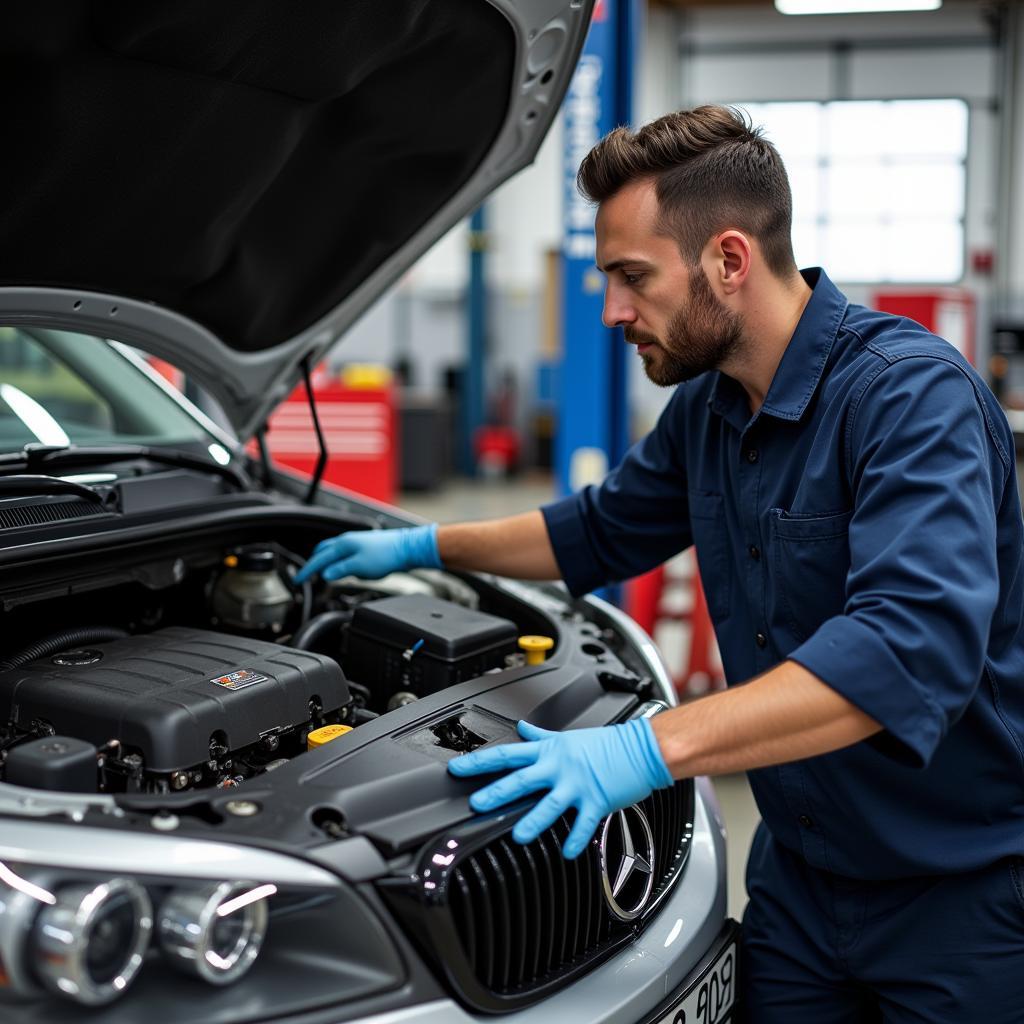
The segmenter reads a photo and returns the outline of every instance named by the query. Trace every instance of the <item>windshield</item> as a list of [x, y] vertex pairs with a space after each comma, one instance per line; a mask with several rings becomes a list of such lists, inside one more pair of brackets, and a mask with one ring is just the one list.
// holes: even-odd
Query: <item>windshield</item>
[[214, 437], [141, 370], [103, 338], [31, 326], [0, 326], [0, 452], [17, 452], [30, 442], [48, 445], [100, 445], [123, 444], [157, 446], [208, 453]]

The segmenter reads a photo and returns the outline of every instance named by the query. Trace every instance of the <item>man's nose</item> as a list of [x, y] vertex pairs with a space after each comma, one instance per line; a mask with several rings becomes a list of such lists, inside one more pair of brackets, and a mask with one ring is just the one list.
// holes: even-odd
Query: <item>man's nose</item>
[[602, 322], [607, 327], [625, 326], [633, 323], [636, 319], [636, 313], [632, 306], [617, 294], [616, 290], [610, 287], [606, 287], [602, 315]]

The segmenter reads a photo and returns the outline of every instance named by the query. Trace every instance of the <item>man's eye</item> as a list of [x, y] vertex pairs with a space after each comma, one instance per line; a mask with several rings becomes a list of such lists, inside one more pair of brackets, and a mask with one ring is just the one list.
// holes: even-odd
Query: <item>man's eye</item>
[[623, 275], [625, 283], [632, 285], [639, 284], [644, 276], [642, 273], [634, 274], [624, 273]]

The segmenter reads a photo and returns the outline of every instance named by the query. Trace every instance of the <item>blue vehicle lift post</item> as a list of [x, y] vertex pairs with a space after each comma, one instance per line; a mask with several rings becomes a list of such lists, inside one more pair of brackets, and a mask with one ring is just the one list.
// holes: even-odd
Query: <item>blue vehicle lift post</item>
[[590, 30], [564, 105], [562, 292], [562, 356], [555, 461], [559, 488], [563, 496], [599, 480], [622, 458], [629, 444], [628, 403], [628, 350], [619, 328], [607, 329], [601, 322], [604, 280], [595, 265], [594, 208], [577, 194], [575, 180], [579, 164], [595, 142], [614, 127], [631, 122], [635, 51], [641, 34], [642, 0], [598, 0], [593, 12]]
[[460, 420], [459, 439], [460, 443], [459, 468], [468, 477], [476, 474], [476, 459], [474, 449], [474, 439], [477, 429], [485, 423], [485, 378], [487, 335], [487, 302], [485, 257], [487, 242], [484, 206], [480, 206], [471, 216], [469, 235], [469, 252], [467, 357], [463, 373], [459, 414]]

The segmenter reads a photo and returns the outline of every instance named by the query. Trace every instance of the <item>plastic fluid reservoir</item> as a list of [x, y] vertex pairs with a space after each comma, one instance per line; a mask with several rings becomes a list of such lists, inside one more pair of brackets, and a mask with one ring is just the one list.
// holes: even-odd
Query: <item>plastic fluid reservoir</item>
[[281, 579], [277, 555], [274, 551], [263, 548], [244, 548], [224, 556], [224, 570], [216, 581], [211, 594], [211, 613], [225, 624], [248, 630], [268, 630], [275, 633], [281, 632], [287, 615], [293, 604], [293, 594]]

